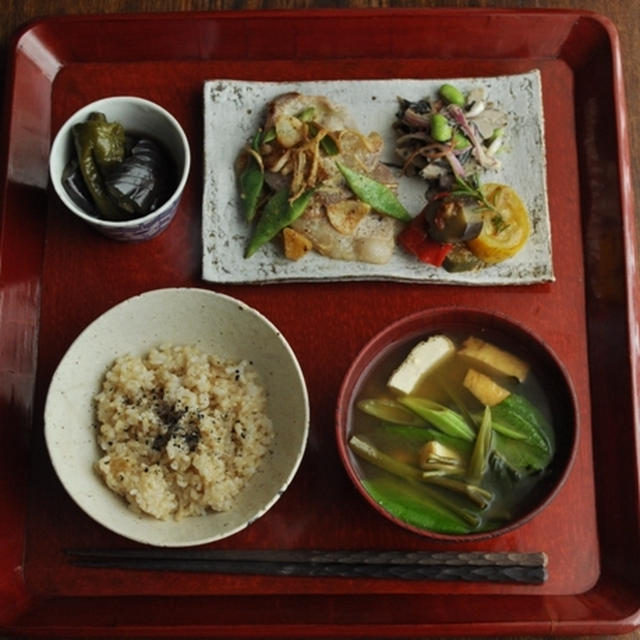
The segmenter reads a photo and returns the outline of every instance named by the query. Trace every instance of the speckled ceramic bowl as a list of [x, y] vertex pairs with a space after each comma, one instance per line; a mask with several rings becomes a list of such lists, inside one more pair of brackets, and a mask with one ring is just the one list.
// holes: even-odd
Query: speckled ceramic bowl
[[[56, 135], [50, 151], [49, 170], [52, 185], [61, 200], [70, 211], [107, 237], [121, 242], [136, 242], [150, 239], [165, 230], [175, 215], [187, 180], [190, 168], [190, 149], [185, 133], [176, 118], [162, 107], [148, 100], [131, 96], [116, 96], [102, 99], [89, 104], [75, 112], [62, 126]], [[176, 188], [166, 202], [156, 210], [143, 217], [122, 221], [113, 221], [97, 218], [79, 207], [68, 195], [62, 183], [62, 173], [74, 153], [71, 129], [74, 124], [85, 121], [92, 112], [103, 112], [108, 120], [121, 123], [127, 132], [148, 135], [161, 142], [171, 155], [176, 169]]]
[[[307, 442], [309, 418], [308, 396], [302, 372], [293, 352], [283, 336], [269, 320], [239, 300], [203, 289], [178, 288], [151, 291], [124, 301], [100, 316], [79, 335], [62, 359], [52, 379], [45, 406], [45, 436], [52, 463], [64, 487], [80, 508], [105, 527], [129, 539], [158, 546], [176, 547], [200, 544], [225, 538], [245, 528], [270, 509], [290, 484], [300, 464]], [[274, 426], [274, 443], [255, 474], [239, 495], [231, 511], [186, 518], [180, 521], [163, 521], [134, 513], [119, 496], [110, 491], [93, 469], [100, 453], [96, 441], [93, 397], [99, 389], [105, 372], [117, 357], [128, 353], [140, 355], [163, 342], [188, 345], [230, 360], [251, 360], [259, 374], [268, 394], [268, 412]]]

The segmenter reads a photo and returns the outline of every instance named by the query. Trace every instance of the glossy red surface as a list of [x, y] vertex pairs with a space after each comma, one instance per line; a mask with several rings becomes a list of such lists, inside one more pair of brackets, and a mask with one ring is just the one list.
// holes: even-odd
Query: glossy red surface
[[[578, 451], [580, 433], [584, 434], [586, 427], [580, 424], [578, 406], [571, 381], [561, 362], [526, 326], [514, 323], [504, 316], [461, 307], [431, 308], [408, 315], [390, 324], [372, 338], [357, 355], [348, 369], [339, 391], [336, 407], [336, 435], [339, 454], [346, 471], [354, 485], [369, 504], [382, 515], [398, 525], [416, 533], [443, 542], [475, 543], [508, 534], [538, 515], [562, 489], [570, 473]], [[465, 535], [441, 534], [411, 525], [393, 516], [371, 497], [362, 483], [362, 469], [348, 444], [351, 436], [357, 433], [356, 403], [365, 396], [367, 380], [383, 368], [388, 368], [387, 359], [400, 352], [403, 358], [419, 342], [437, 334], [475, 336], [503, 347], [527, 361], [532, 371], [541, 381], [555, 421], [556, 443], [555, 457], [543, 492], [516, 518], [491, 531], [470, 533]], [[581, 520], [585, 514], [573, 513], [574, 517]], [[568, 538], [560, 547], [571, 544]]]
[[[53, 18], [34, 23], [16, 38], [12, 52], [3, 129], [2, 215], [0, 243], [0, 426], [4, 440], [0, 470], [0, 628], [3, 633], [45, 635], [347, 637], [546, 633], [615, 633], [633, 629], [640, 619], [638, 414], [638, 298], [635, 236], [624, 101], [617, 35], [609, 22], [594, 15], [557, 11], [386, 10], [109, 16]], [[67, 497], [51, 470], [42, 439], [42, 407], [49, 379], [64, 351], [85, 325], [114, 304], [141, 291], [164, 286], [203, 285], [200, 276], [200, 202], [202, 191], [202, 82], [217, 77], [268, 80], [494, 75], [540, 69], [545, 110], [549, 197], [557, 281], [553, 284], [494, 289], [379, 283], [325, 283], [309, 285], [210, 286], [258, 308], [280, 328], [298, 356], [309, 385], [312, 419], [308, 450], [295, 481], [270, 514], [217, 548], [447, 548], [385, 522], [358, 495], [340, 464], [334, 441], [333, 415], [340, 383], [352, 359], [369, 339], [388, 323], [425, 308], [448, 305], [500, 312], [531, 327], [561, 359], [573, 381], [580, 412], [580, 445], [572, 472], [560, 494], [543, 514], [507, 536], [473, 545], [482, 549], [544, 550], [550, 555], [549, 580], [540, 587], [331, 579], [306, 579], [80, 570], [67, 564], [64, 548], [128, 544], [89, 521]], [[189, 137], [194, 165], [180, 208], [169, 230], [146, 244], [115, 245], [70, 216], [47, 187], [47, 155], [52, 136], [70, 113], [93, 99], [128, 92], [161, 103], [179, 119]]]

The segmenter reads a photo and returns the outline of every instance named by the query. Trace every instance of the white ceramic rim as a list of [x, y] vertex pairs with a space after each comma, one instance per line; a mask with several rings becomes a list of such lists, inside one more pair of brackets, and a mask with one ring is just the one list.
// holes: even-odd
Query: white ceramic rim
[[113, 101], [126, 102], [142, 105], [154, 110], [164, 117], [173, 127], [179, 136], [184, 152], [184, 167], [177, 186], [162, 206], [143, 217], [120, 221], [113, 221], [95, 217], [88, 214], [73, 202], [64, 189], [58, 176], [54, 176], [51, 167], [51, 160], [49, 164], [51, 182], [59, 198], [73, 213], [87, 222], [100, 227], [125, 230], [136, 227], [163, 214], [169, 207], [174, 205], [176, 196], [183, 192], [190, 171], [191, 157], [189, 143], [183, 128], [175, 117], [163, 107], [152, 101], [135, 96], [122, 95], [105, 97], [84, 106], [74, 112], [59, 129], [53, 141], [50, 151], [50, 158], [57, 154], [57, 149], [65, 144], [71, 128], [80, 115], [89, 113], [98, 110], [104, 103]]
[[[158, 547], [186, 547], [214, 542], [238, 533], [266, 514], [280, 498], [293, 480], [300, 466], [307, 446], [310, 427], [310, 409], [307, 386], [302, 369], [293, 350], [279, 329], [261, 313], [247, 304], [231, 296], [201, 288], [189, 287], [177, 287], [151, 290], [126, 299], [110, 308], [86, 326], [70, 345], [54, 371], [46, 398], [44, 410], [44, 436], [51, 463], [59, 480], [67, 493], [79, 508], [92, 519], [107, 529], [129, 540]], [[119, 313], [125, 307], [133, 305], [145, 297], [156, 295], [169, 295], [178, 292], [186, 294], [193, 293], [216, 297], [239, 307], [263, 323], [272, 333], [286, 353], [299, 381], [302, 392], [303, 413], [302, 418], [302, 431], [296, 456], [280, 486], [272, 492], [272, 497], [253, 513], [251, 517], [242, 521], [238, 525], [210, 535], [177, 541], [169, 541], [146, 537], [124, 532], [103, 516], [99, 508], [94, 509], [88, 508], [78, 500], [70, 480], [69, 471], [62, 463], [55, 446], [47, 417], [52, 410], [51, 405], [52, 391], [55, 387], [58, 373], [78, 356], [76, 350], [86, 336], [99, 325], [107, 321], [110, 315]], [[149, 516], [139, 516], [128, 508], [121, 497], [114, 494], [103, 482], [104, 494], [122, 502], [123, 512], [132, 518], [140, 518], [150, 523], [157, 523], [161, 525], [167, 521], [156, 520]]]

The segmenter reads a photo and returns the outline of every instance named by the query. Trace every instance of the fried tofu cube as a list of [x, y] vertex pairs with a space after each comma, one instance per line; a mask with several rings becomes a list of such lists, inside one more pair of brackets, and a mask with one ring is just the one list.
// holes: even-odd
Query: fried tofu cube
[[469, 369], [466, 374], [462, 385], [469, 390], [483, 405], [491, 407], [497, 405], [510, 395], [510, 391], [498, 384], [490, 377], [473, 369]]
[[493, 345], [480, 339], [473, 337], [469, 337], [462, 345], [458, 353], [463, 356], [475, 362], [483, 365], [496, 374], [514, 377], [522, 382], [526, 379], [529, 369], [529, 364], [516, 356]]

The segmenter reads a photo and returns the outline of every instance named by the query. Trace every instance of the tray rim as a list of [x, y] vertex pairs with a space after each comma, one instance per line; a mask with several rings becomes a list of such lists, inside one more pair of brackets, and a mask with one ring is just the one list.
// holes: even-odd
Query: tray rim
[[[623, 240], [625, 244], [625, 266], [627, 301], [627, 327], [637, 326], [638, 305], [640, 298], [637, 282], [637, 259], [636, 225], [633, 214], [634, 198], [630, 175], [630, 152], [626, 137], [627, 115], [622, 78], [622, 64], [618, 36], [614, 24], [606, 17], [591, 11], [555, 9], [496, 9], [472, 8], [473, 13], [490, 15], [503, 14], [534, 15], [542, 14], [592, 18], [606, 29], [611, 44], [612, 62], [612, 81], [615, 100], [616, 127], [618, 138], [618, 181], [621, 201], [620, 205], [624, 227]], [[361, 17], [375, 13], [385, 15], [414, 13], [419, 15], [434, 14], [460, 15], [470, 9], [432, 9], [428, 8], [376, 9], [333, 9], [323, 8], [306, 10], [234, 11], [209, 12], [197, 11], [162, 13], [55, 16], [34, 19], [19, 29], [14, 36], [9, 52], [3, 124], [3, 131], [8, 134], [13, 113], [10, 107], [14, 98], [15, 62], [20, 39], [37, 25], [43, 23], [54, 24], [58, 22], [116, 20], [132, 21], [184, 19], [191, 19], [204, 16], [224, 19], [253, 18], [311, 17], [333, 15]], [[640, 609], [626, 619], [617, 621], [600, 621], [602, 630], [618, 633], [627, 628], [634, 628], [640, 624]], [[635, 392], [632, 402], [632, 409], [636, 424], [638, 424], [639, 407], [640, 375], [636, 366], [637, 352], [627, 354], [634, 358], [630, 363], [632, 388]], [[2, 144], [2, 180], [3, 206], [9, 180], [9, 150], [11, 142], [9, 135], [5, 135]], [[558, 620], [549, 624], [533, 623], [538, 631], [568, 630], [577, 623]], [[521, 623], [515, 623], [506, 630], [512, 632], [520, 627]], [[637, 445], [634, 454], [635, 465], [638, 470]], [[640, 504], [640, 496], [636, 496], [636, 504]], [[35, 291], [36, 304], [40, 294]], [[590, 624], [589, 629], [594, 630], [596, 625]], [[22, 630], [10, 626], [8, 630]], [[631, 336], [627, 336], [632, 344]]]

